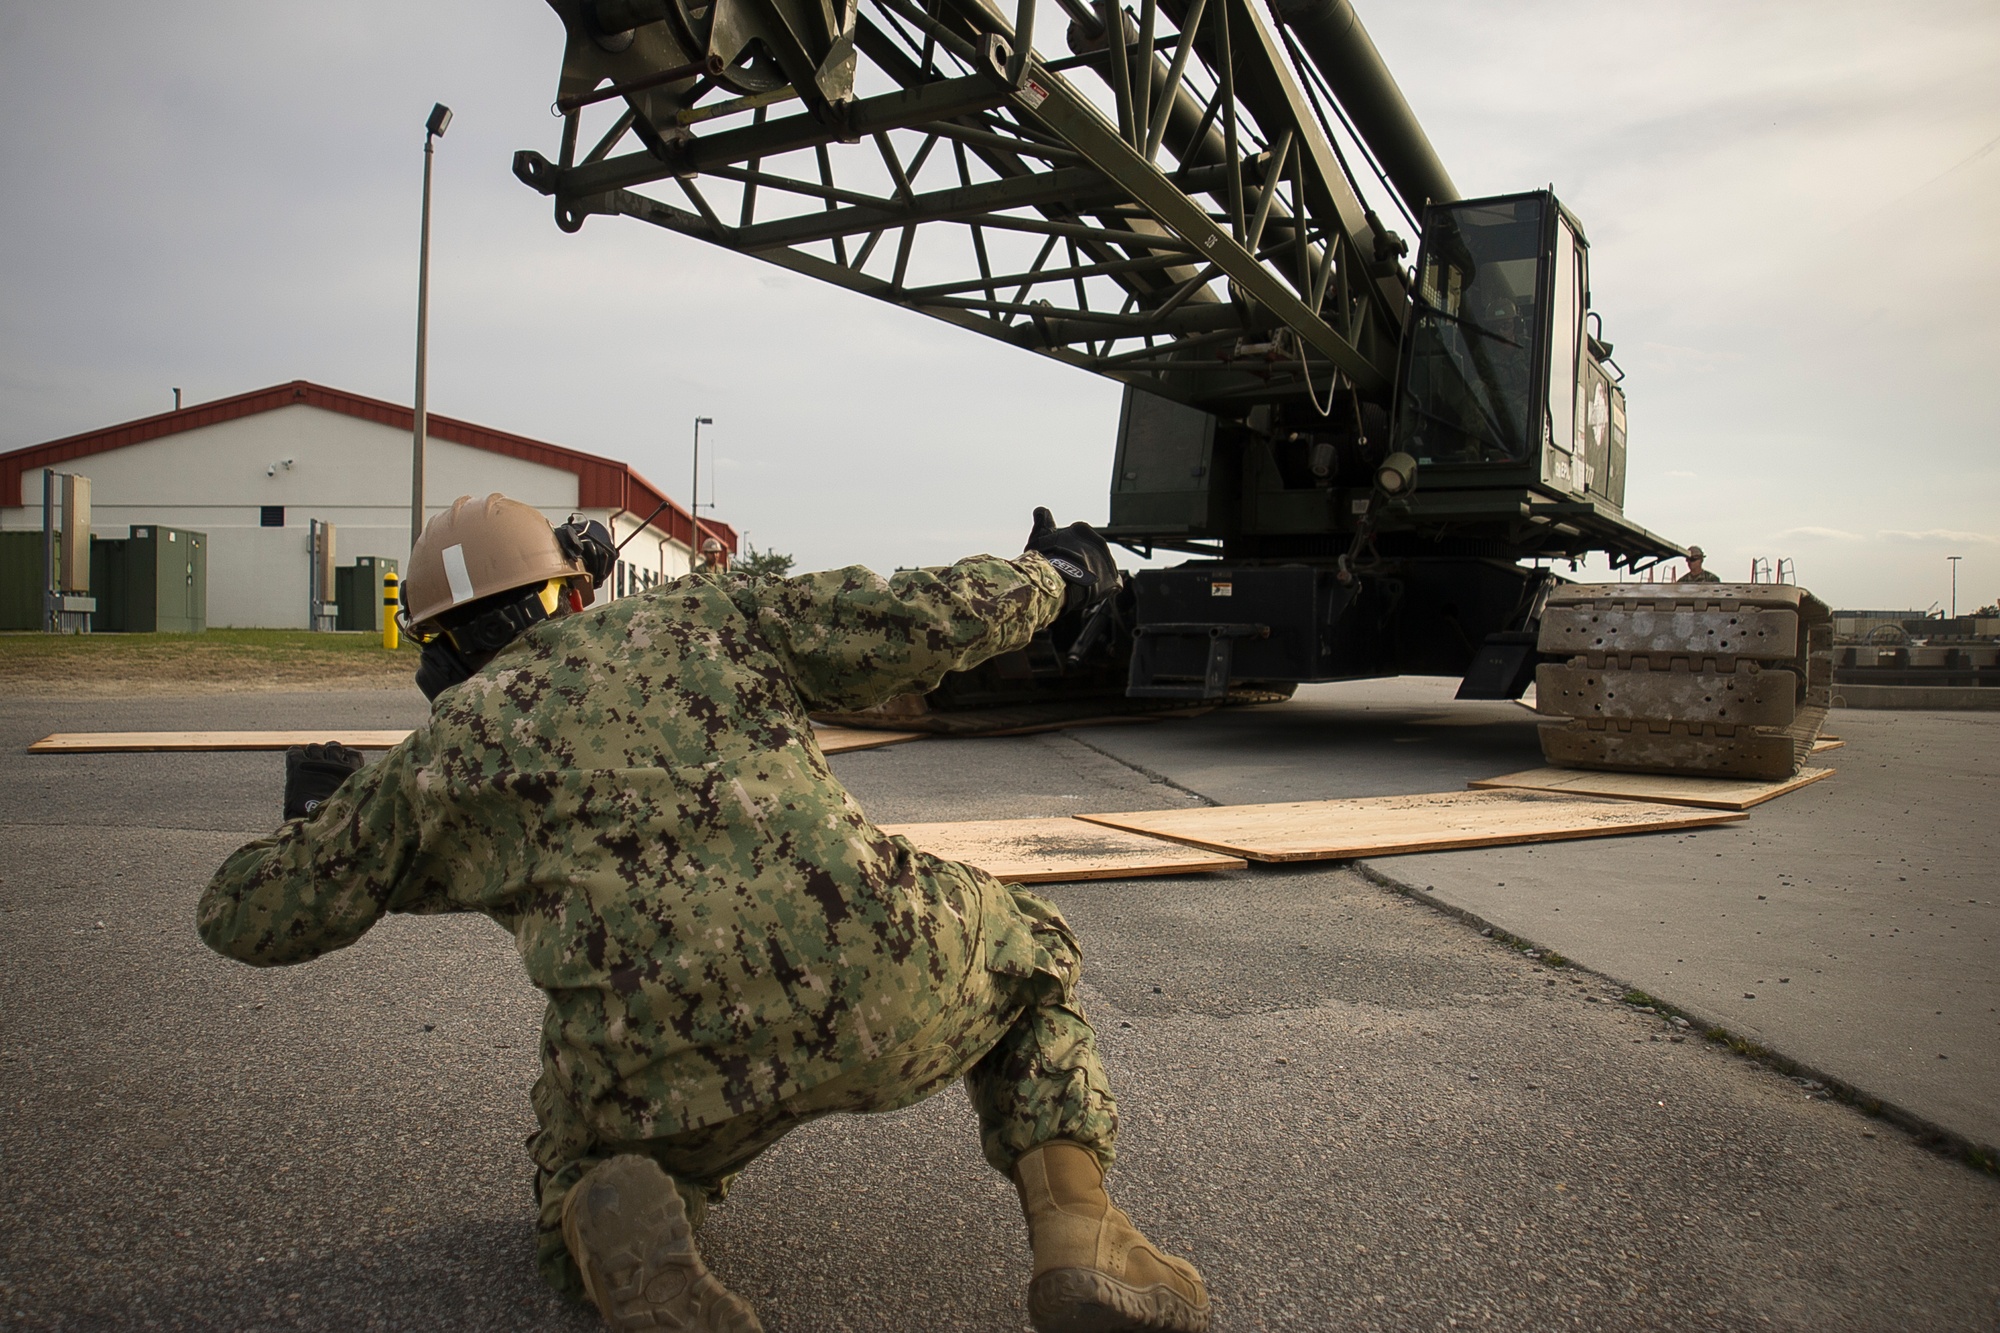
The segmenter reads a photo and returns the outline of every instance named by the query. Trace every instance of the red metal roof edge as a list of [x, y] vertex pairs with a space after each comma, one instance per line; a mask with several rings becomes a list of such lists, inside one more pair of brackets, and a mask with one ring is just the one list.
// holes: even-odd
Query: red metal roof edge
[[[12, 503], [24, 472], [294, 405], [303, 404], [408, 431], [414, 427], [414, 409], [302, 380], [293, 381], [11, 451], [0, 454], [0, 503]], [[571, 472], [578, 477], [578, 503], [581, 508], [625, 509], [642, 519], [665, 501], [666, 509], [656, 523], [672, 537], [693, 547], [694, 521], [688, 512], [627, 464], [442, 415], [427, 414], [427, 436]], [[731, 525], [712, 519], [701, 521], [702, 533], [717, 537], [733, 554], [739, 537]]]

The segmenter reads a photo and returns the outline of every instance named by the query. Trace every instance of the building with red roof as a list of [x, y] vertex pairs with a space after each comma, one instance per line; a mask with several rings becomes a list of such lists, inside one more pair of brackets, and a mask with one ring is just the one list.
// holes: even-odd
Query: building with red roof
[[[334, 524], [336, 562], [346, 564], [361, 556], [386, 557], [408, 567], [412, 408], [303, 381], [294, 381], [0, 454], [0, 529], [40, 529], [44, 469], [83, 474], [92, 481], [92, 529], [98, 536], [121, 537], [134, 525], [207, 533], [208, 621], [212, 626], [307, 627], [311, 521]], [[500, 492], [538, 508], [555, 523], [577, 513], [604, 522], [621, 542], [631, 536], [606, 597], [643, 589], [686, 573], [703, 542], [713, 537], [733, 556], [738, 537], [731, 525], [692, 515], [625, 463], [432, 413], [426, 429], [426, 501], [429, 515], [448, 507], [458, 496]]]

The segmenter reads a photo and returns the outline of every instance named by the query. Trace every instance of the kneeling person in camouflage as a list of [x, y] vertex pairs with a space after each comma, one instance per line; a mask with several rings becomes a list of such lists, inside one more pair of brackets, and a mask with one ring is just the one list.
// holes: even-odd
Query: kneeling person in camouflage
[[1025, 644], [1037, 630], [1110, 594], [1118, 578], [1106, 544], [1082, 523], [1061, 530], [1039, 509], [1027, 553], [881, 578], [858, 567], [779, 581], [709, 573], [585, 609], [615, 557], [602, 526], [575, 522], [554, 530], [536, 510], [499, 496], [462, 500], [430, 522], [410, 556], [407, 617], [426, 648], [418, 682], [433, 701], [431, 721], [370, 768], [336, 745], [289, 755], [284, 825], [230, 857], [201, 898], [200, 933], [215, 950], [257, 966], [299, 963], [354, 942], [385, 912], [481, 911], [514, 935], [530, 979], [549, 996], [534, 1096], [541, 1271], [556, 1288], [586, 1294], [613, 1326], [758, 1330], [756, 1315], [703, 1267], [690, 1231], [743, 1167], [790, 1129], [822, 1114], [899, 1109], [962, 1077], [979, 1115], [986, 1159], [1016, 1182], [1034, 1250], [1031, 1316], [1041, 1330], [1204, 1330], [1209, 1302], [1194, 1267], [1155, 1249], [1104, 1194], [1117, 1110], [1076, 997], [1080, 947], [1053, 905], [877, 830], [832, 774], [815, 740], [809, 710], [864, 708]]

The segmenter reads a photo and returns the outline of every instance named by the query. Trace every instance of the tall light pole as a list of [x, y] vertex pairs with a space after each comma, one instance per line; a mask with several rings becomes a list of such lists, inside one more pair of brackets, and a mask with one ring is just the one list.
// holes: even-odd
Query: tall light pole
[[699, 452], [700, 430], [702, 426], [715, 424], [711, 418], [696, 416], [693, 420], [693, 465], [690, 498], [690, 511], [692, 523], [691, 544], [694, 559], [700, 559], [699, 491]]
[[1956, 608], [1956, 580], [1957, 564], [1964, 557], [1954, 555], [1947, 557], [1951, 570], [1951, 616], [1955, 621], [1957, 617]]
[[426, 376], [428, 286], [428, 263], [430, 243], [430, 213], [433, 143], [446, 132], [452, 116], [450, 109], [441, 103], [435, 103], [425, 125], [416, 347], [411, 513], [411, 542], [413, 549], [421, 534], [425, 519], [425, 444], [427, 431]]

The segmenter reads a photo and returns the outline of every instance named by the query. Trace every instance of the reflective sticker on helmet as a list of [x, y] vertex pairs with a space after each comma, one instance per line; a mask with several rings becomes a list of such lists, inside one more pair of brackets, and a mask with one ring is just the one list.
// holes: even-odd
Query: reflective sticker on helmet
[[474, 586], [469, 574], [462, 545], [454, 544], [443, 549], [442, 560], [452, 598], [452, 605], [456, 606], [475, 599]]

